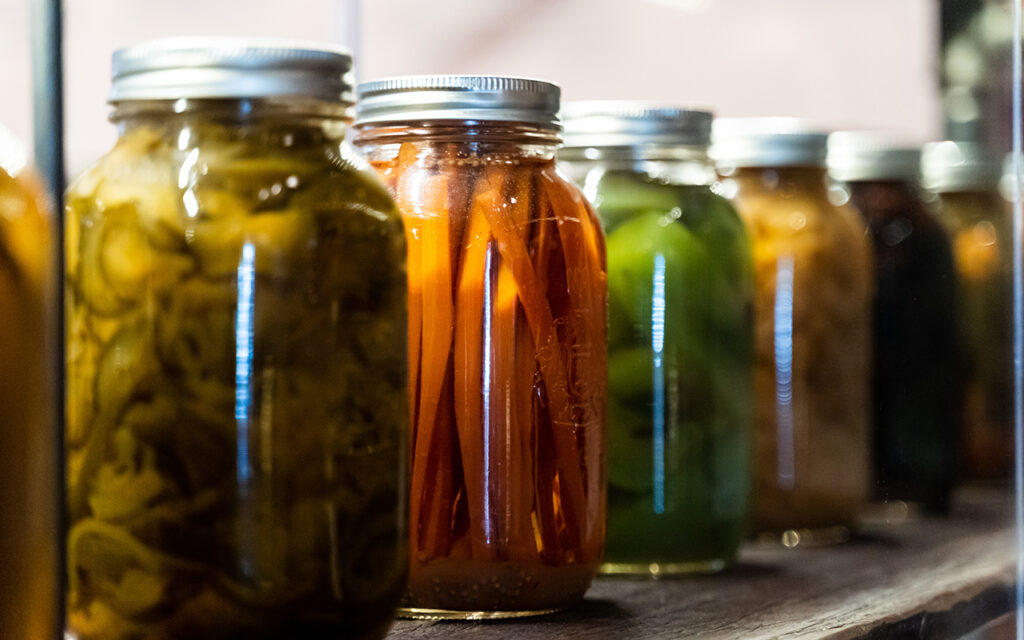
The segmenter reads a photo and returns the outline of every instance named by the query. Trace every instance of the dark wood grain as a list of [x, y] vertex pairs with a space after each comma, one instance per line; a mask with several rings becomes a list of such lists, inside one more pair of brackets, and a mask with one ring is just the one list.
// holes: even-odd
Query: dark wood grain
[[585, 602], [570, 611], [535, 619], [493, 622], [446, 622], [398, 621], [388, 639], [567, 640], [696, 638], [701, 640], [828, 639], [955, 638], [1010, 610], [1014, 570], [1012, 503], [1006, 492], [976, 489], [959, 493], [950, 517], [909, 519], [898, 523], [878, 518], [868, 524], [848, 543], [826, 547], [789, 549], [753, 543], [742, 551], [739, 565], [719, 575], [655, 581], [600, 579], [595, 582]]

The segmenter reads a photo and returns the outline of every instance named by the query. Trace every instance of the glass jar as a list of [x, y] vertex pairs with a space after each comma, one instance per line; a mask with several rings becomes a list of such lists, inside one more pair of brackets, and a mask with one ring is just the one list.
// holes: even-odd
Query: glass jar
[[604, 539], [605, 497], [604, 440], [606, 401], [606, 280], [604, 239], [592, 210], [578, 190], [555, 169], [559, 87], [543, 82], [495, 76], [424, 76], [383, 80], [360, 85], [356, 140], [392, 191], [404, 216], [409, 249], [410, 341], [412, 416], [412, 491], [410, 499], [410, 579], [403, 614], [414, 617], [514, 617], [551, 611], [580, 602], [598, 568]]
[[558, 158], [597, 209], [607, 235], [609, 298], [609, 390], [608, 511], [604, 574], [657, 575], [719, 570], [733, 561], [746, 532], [750, 479], [749, 466], [753, 404], [753, 270], [750, 243], [743, 223], [729, 202], [711, 190], [716, 174], [707, 156], [712, 114], [636, 102], [571, 103], [563, 111], [566, 144]]
[[74, 183], [67, 193], [67, 397], [68, 623], [70, 636], [82, 640], [153, 638], [381, 638], [387, 631], [405, 579], [406, 289], [402, 222], [390, 196], [341, 144], [348, 120], [350, 55], [325, 48], [214, 38], [159, 41], [115, 53], [111, 100], [120, 135], [114, 148]]
[[884, 501], [908, 501], [932, 512], [946, 512], [956, 473], [958, 439], [961, 433], [960, 358], [956, 320], [956, 273], [949, 240], [919, 187], [920, 149], [893, 145], [877, 134], [844, 132], [832, 134], [829, 144], [830, 175], [845, 184], [845, 193], [867, 222], [875, 253], [875, 301], [873, 311], [873, 353], [874, 499]]
[[786, 546], [843, 540], [868, 497], [870, 477], [870, 433], [868, 403], [872, 261], [865, 225], [854, 208], [834, 205], [829, 199], [825, 162], [827, 134], [808, 132], [798, 120], [766, 119], [716, 121], [713, 151], [723, 179], [721, 192], [731, 195], [752, 236], [755, 270], [755, 432], [753, 516], [755, 530], [780, 536]]
[[47, 357], [53, 346], [49, 339], [53, 318], [52, 236], [50, 206], [35, 175], [26, 166], [27, 158], [23, 148], [6, 128], [0, 126], [0, 354], [4, 354], [0, 368], [0, 569], [4, 578], [0, 593], [0, 636], [6, 640], [38, 640], [57, 637], [61, 618], [58, 608], [58, 433], [52, 407], [54, 386]]
[[923, 185], [939, 198], [940, 220], [951, 238], [959, 285], [958, 298], [959, 326], [961, 331], [964, 397], [963, 473], [966, 479], [1006, 479], [1012, 475], [1014, 467], [1012, 329], [1012, 271], [1011, 220], [998, 189], [1001, 170], [999, 162], [977, 143], [945, 141], [925, 145], [922, 159]]

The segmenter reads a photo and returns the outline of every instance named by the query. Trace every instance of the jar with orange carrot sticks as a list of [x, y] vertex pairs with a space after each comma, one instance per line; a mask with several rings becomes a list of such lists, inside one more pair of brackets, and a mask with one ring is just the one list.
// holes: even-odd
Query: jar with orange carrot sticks
[[410, 377], [412, 440], [410, 579], [404, 613], [413, 617], [481, 618], [532, 615], [567, 607], [582, 599], [600, 562], [605, 527], [606, 281], [604, 239], [595, 215], [579, 191], [555, 169], [554, 156], [559, 140], [559, 87], [546, 82], [493, 76], [424, 76], [381, 80], [360, 85], [355, 139], [394, 195], [405, 220], [408, 249]]

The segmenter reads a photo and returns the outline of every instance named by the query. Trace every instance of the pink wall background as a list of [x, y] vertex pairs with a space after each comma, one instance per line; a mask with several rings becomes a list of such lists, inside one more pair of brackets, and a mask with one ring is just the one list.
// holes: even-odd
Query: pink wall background
[[[773, 114], [802, 116], [823, 127], [892, 129], [920, 142], [942, 135], [937, 80], [937, 3], [932, 0], [491, 0], [177, 0], [170, 2], [127, 0], [66, 0], [66, 123], [69, 175], [74, 175], [112, 144], [114, 129], [106, 120], [110, 53], [116, 48], [156, 37], [191, 34], [259, 35], [337, 41], [355, 48], [360, 78], [409, 73], [496, 73], [535, 76], [560, 82], [566, 99], [607, 98], [645, 98], [713, 107], [722, 116]], [[31, 136], [30, 79], [28, 57], [28, 0], [0, 0], [0, 120], [27, 142]]]

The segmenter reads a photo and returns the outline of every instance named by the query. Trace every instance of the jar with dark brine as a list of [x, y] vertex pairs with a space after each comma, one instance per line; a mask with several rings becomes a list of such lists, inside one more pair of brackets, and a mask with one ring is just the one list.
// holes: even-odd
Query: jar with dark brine
[[609, 377], [608, 522], [603, 573], [660, 576], [676, 573], [717, 570], [731, 563], [745, 534], [748, 507], [753, 396], [753, 270], [750, 244], [743, 222], [729, 202], [711, 190], [716, 177], [706, 151], [711, 138], [711, 113], [636, 102], [587, 102], [567, 105], [563, 112], [565, 145], [558, 157], [597, 209], [607, 235], [609, 298]]
[[68, 624], [70, 636], [81, 640], [285, 638], [383, 638], [401, 594], [405, 579], [406, 283], [402, 222], [390, 196], [341, 144], [350, 111], [349, 55], [326, 47], [214, 38], [158, 41], [114, 53], [111, 100], [120, 135], [113, 149], [73, 183], [67, 194], [67, 394]]
[[381, 80], [360, 85], [357, 141], [394, 194], [405, 220], [409, 249], [409, 329], [413, 434], [410, 533], [410, 580], [403, 614], [418, 617], [513, 617], [550, 611], [580, 602], [598, 568], [604, 539], [605, 509], [606, 280], [604, 238], [593, 211], [580, 192], [554, 168], [558, 133], [559, 88], [546, 82], [494, 76], [425, 76]]
[[852, 207], [833, 204], [829, 198], [826, 167], [827, 134], [814, 132], [795, 119], [717, 120], [713, 150], [722, 177], [721, 192], [731, 196], [752, 237], [755, 269], [755, 431], [753, 519], [757, 531], [779, 535], [786, 546], [843, 539], [868, 498], [870, 478], [869, 373], [870, 343], [870, 310], [873, 275], [871, 249], [863, 220]]
[[53, 254], [50, 208], [37, 177], [28, 169], [25, 150], [7, 129], [0, 125], [0, 545], [0, 638], [7, 640], [54, 640], [60, 632], [59, 592], [58, 487], [58, 429], [53, 409], [54, 387], [48, 355], [53, 346], [49, 336], [53, 329]]
[[844, 183], [845, 193], [867, 222], [875, 252], [874, 354], [872, 415], [874, 426], [874, 498], [883, 501], [909, 501], [934, 512], [945, 512], [956, 473], [957, 443], [961, 430], [958, 333], [956, 323], [956, 276], [950, 243], [932, 208], [924, 202], [919, 184], [921, 149], [894, 145], [875, 133], [844, 132], [831, 135], [828, 160], [833, 178]]
[[1012, 350], [1012, 267], [1011, 220], [998, 189], [1001, 171], [999, 160], [988, 153], [979, 143], [945, 141], [925, 145], [922, 159], [923, 186], [938, 196], [941, 222], [950, 236], [959, 281], [958, 302], [959, 324], [963, 349], [964, 436], [963, 441], [963, 473], [967, 479], [1006, 479], [1013, 473], [1014, 457]]

